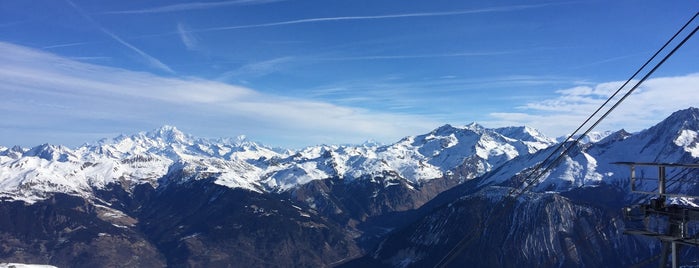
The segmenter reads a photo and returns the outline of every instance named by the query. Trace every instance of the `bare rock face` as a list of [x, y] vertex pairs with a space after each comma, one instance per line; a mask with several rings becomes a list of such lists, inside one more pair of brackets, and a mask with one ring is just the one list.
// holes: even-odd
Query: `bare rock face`
[[360, 251], [349, 234], [339, 225], [325, 219], [319, 215], [302, 209], [283, 196], [264, 194], [238, 189], [231, 189], [205, 182], [174, 187], [156, 194], [151, 202], [146, 203], [139, 211], [140, 227], [167, 258], [167, 266], [225, 267], [229, 265], [247, 267], [313, 266], [317, 267], [330, 266], [332, 263], [359, 256]]
[[115, 185], [111, 191], [101, 191], [99, 200], [104, 200], [102, 205], [79, 197], [57, 194], [49, 199], [29, 205], [20, 201], [0, 203], [0, 214], [9, 216], [0, 218], [0, 261], [24, 263], [45, 263], [63, 267], [231, 267], [263, 267], [302, 266], [325, 267], [344, 260], [359, 257], [362, 253], [344, 227], [313, 212], [306, 211], [295, 205], [286, 196], [264, 194], [219, 186], [204, 180], [196, 183], [172, 186], [165, 189], [154, 189], [144, 185], [131, 194]]
[[623, 192], [613, 186], [602, 186], [564, 194], [554, 193], [528, 193], [516, 198], [502, 198], [508, 194], [505, 188], [490, 187], [463, 197], [439, 207], [405, 228], [387, 236], [376, 250], [359, 259], [347, 263], [342, 267], [433, 267], [437, 265], [452, 267], [625, 267], [644, 261], [645, 257], [658, 255], [658, 248], [651, 240], [623, 234], [623, 221], [620, 215], [622, 200], [610, 200], [606, 198], [589, 198], [594, 195], [623, 196]]

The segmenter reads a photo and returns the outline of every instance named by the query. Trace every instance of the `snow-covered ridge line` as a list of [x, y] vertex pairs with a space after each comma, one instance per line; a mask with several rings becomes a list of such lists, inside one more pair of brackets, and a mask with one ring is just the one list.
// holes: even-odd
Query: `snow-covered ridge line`
[[14, 263], [13, 263], [0, 263], [0, 268], [58, 268], [55, 266], [50, 265], [34, 264]]
[[32, 201], [46, 198], [48, 193], [57, 192], [89, 197], [95, 189], [100, 189], [110, 184], [118, 184], [128, 191], [136, 185], [146, 183], [156, 186], [165, 183], [185, 183], [192, 180], [215, 178], [214, 183], [234, 188], [242, 188], [258, 192], [285, 191], [314, 180], [337, 178], [349, 181], [360, 179], [372, 179], [378, 176], [393, 176], [414, 185], [448, 175], [468, 179], [477, 177], [519, 155], [532, 153], [554, 144], [553, 140], [528, 127], [488, 129], [474, 123], [461, 127], [445, 125], [427, 134], [407, 137], [391, 145], [368, 143], [360, 145], [332, 145], [312, 146], [298, 151], [274, 149], [246, 140], [243, 136], [236, 139], [203, 139], [188, 135], [171, 126], [129, 136], [124, 135], [71, 149], [64, 146], [45, 144], [26, 149], [18, 147], [0, 147], [0, 199]]
[[[604, 182], [619, 185], [628, 185], [629, 167], [613, 164], [617, 162], [653, 162], [676, 163], [699, 163], [699, 108], [690, 108], [685, 110], [677, 111], [661, 122], [650, 128], [634, 134], [628, 133], [624, 129], [614, 132], [607, 132], [601, 140], [582, 142], [571, 149], [561, 162], [539, 177], [533, 190], [538, 191], [564, 191], [578, 187], [594, 186]], [[513, 181], [520, 181], [530, 175], [536, 163], [543, 161], [546, 156], [550, 155], [554, 147], [540, 151], [531, 157], [514, 159], [502, 168], [484, 176], [478, 185], [509, 185]], [[667, 177], [679, 176], [690, 177], [698, 175], [686, 175], [687, 170], [677, 169], [667, 170]], [[652, 177], [657, 171], [649, 167], [637, 167], [636, 174], [645, 174]], [[636, 187], [650, 191], [654, 191], [657, 184], [647, 183], [638, 183]], [[671, 187], [678, 192], [684, 192], [686, 184], [677, 184]]]
[[[359, 145], [332, 145], [312, 146], [298, 151], [273, 149], [244, 139], [201, 139], [187, 135], [170, 126], [129, 136], [125, 135], [72, 149], [61, 146], [45, 144], [30, 149], [2, 147], [0, 151], [0, 200], [22, 200], [29, 202], [46, 198], [54, 191], [91, 198], [95, 190], [116, 183], [128, 191], [137, 185], [147, 183], [157, 187], [173, 183], [180, 184], [203, 179], [212, 179], [215, 184], [259, 192], [279, 192], [289, 190], [313, 181], [332, 178], [350, 182], [358, 180], [377, 182], [379, 178], [402, 180], [410, 186], [418, 186], [433, 179], [446, 178], [464, 181], [485, 175], [479, 185], [504, 184], [542, 160], [546, 152], [526, 157], [551, 147], [555, 141], [528, 127], [484, 128], [476, 123], [460, 127], [445, 125], [423, 135], [410, 136], [390, 145], [365, 144]], [[579, 144], [562, 163], [538, 182], [537, 190], [562, 190], [595, 184], [604, 181], [618, 181], [625, 169], [608, 164], [617, 161], [654, 161], [661, 158], [665, 161], [696, 162], [699, 150], [699, 108], [690, 108], [675, 113], [657, 125], [635, 134], [624, 131], [609, 132], [599, 141]], [[382, 187], [397, 185], [389, 183]]]

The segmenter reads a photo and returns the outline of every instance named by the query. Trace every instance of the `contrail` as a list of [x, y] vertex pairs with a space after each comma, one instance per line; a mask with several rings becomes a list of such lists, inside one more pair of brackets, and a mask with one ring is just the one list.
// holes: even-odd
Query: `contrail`
[[451, 16], [457, 15], [486, 13], [499, 12], [504, 12], [520, 10], [543, 7], [552, 5], [554, 4], [539, 4], [537, 5], [519, 5], [500, 7], [466, 10], [439, 12], [410, 13], [400, 14], [377, 15], [365, 16], [353, 16], [331, 17], [313, 18], [293, 20], [277, 22], [259, 24], [232, 26], [217, 27], [195, 30], [195, 32], [219, 31], [236, 29], [255, 28], [287, 25], [336, 21], [367, 20], [420, 17]]
[[235, 0], [231, 1], [211, 2], [198, 2], [177, 4], [165, 6], [143, 9], [132, 10], [116, 11], [104, 12], [100, 14], [137, 14], [158, 13], [162, 13], [184, 11], [202, 9], [207, 9], [221, 7], [225, 6], [240, 5], [248, 5], [263, 4], [267, 3], [283, 1], [284, 0]]
[[97, 27], [100, 31], [109, 36], [114, 40], [137, 53], [142, 57], [152, 66], [156, 68], [160, 69], [169, 73], [174, 73], [174, 71], [168, 66], [159, 60], [151, 56], [140, 49], [127, 42], [115, 34], [108, 30], [103, 27], [93, 19], [81, 9], [74, 3], [70, 0], [66, 0], [79, 14], [91, 23]]

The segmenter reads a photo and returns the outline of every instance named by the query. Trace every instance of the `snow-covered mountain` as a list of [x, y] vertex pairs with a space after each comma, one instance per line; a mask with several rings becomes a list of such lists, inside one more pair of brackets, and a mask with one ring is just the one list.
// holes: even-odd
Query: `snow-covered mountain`
[[[568, 153], [526, 191], [514, 191], [527, 185], [523, 182], [534, 168], [546, 158], [556, 146], [541, 150], [531, 155], [517, 157], [489, 173], [444, 193], [425, 205], [428, 209], [423, 216], [407, 227], [386, 237], [376, 250], [346, 266], [404, 267], [448, 266], [547, 267], [589, 266], [596, 267], [625, 267], [652, 263], [658, 255], [660, 246], [657, 240], [623, 234], [625, 222], [621, 214], [621, 208], [640, 201], [645, 202], [651, 197], [630, 193], [629, 188], [629, 170], [627, 166], [612, 164], [616, 162], [699, 163], [699, 108], [691, 108], [676, 112], [655, 126], [632, 135], [624, 130], [608, 133], [602, 140], [573, 145]], [[667, 176], [672, 182], [668, 183], [667, 193], [699, 194], [699, 186], [691, 182], [699, 177], [699, 170], [691, 169], [667, 168]], [[640, 180], [636, 186], [641, 190], [657, 191], [657, 168], [636, 167], [636, 176], [652, 180]], [[699, 259], [695, 251], [687, 250], [682, 257], [694, 260]], [[692, 204], [691, 200], [670, 198], [670, 202]]]
[[380, 146], [370, 143], [354, 146], [313, 146], [298, 151], [286, 150], [276, 150], [241, 138], [212, 140], [193, 137], [183, 133], [170, 125], [148, 132], [102, 140], [93, 145], [85, 145], [75, 149], [60, 146], [45, 144], [28, 149], [3, 147], [0, 153], [0, 198], [30, 202], [46, 198], [50, 193], [57, 192], [86, 197], [93, 196], [93, 189], [102, 189], [110, 184], [118, 184], [128, 191], [137, 185], [147, 183], [156, 187], [162, 183], [173, 183], [168, 174], [178, 173], [176, 183], [215, 177], [214, 183], [233, 188], [241, 188], [258, 192], [276, 192], [285, 191], [315, 180], [338, 178], [349, 181], [390, 173], [412, 185], [454, 174], [456, 168], [465, 164], [476, 167], [472, 172], [460, 174], [462, 180], [475, 178], [517, 156], [532, 153], [553, 144], [552, 140], [529, 128], [487, 129], [475, 124], [459, 128], [446, 125], [424, 135], [408, 137], [392, 145]]
[[[223, 266], [233, 263], [242, 266], [334, 266], [341, 264], [351, 267], [384, 266], [434, 266], [451, 251], [454, 265], [499, 266], [628, 266], [658, 253], [659, 246], [624, 234], [620, 207], [637, 198], [627, 192], [628, 167], [611, 164], [617, 161], [698, 163], [699, 159], [699, 108], [678, 111], [657, 125], [633, 135], [623, 130], [606, 133], [603, 138], [573, 145], [568, 153], [525, 192], [512, 191], [524, 187], [522, 181], [555, 147], [555, 141], [528, 127], [487, 128], [474, 124], [456, 127], [447, 124], [423, 135], [409, 136], [393, 144], [331, 145], [314, 146], [298, 150], [272, 149], [241, 137], [230, 139], [204, 139], [187, 135], [170, 126], [129, 136], [124, 135], [75, 148], [46, 144], [30, 148], [0, 147], [0, 214], [7, 215], [0, 223], [0, 241], [6, 241], [0, 252], [0, 261], [19, 263], [47, 263], [58, 266]], [[699, 192], [693, 184], [669, 184], [669, 191]], [[668, 177], [699, 175], [668, 169]], [[652, 176], [658, 171], [639, 168], [636, 174]], [[653, 185], [639, 182], [638, 188], [652, 189]]]
[[232, 187], [242, 187], [254, 190], [256, 185], [246, 177], [260, 169], [246, 162], [254, 158], [278, 156], [277, 152], [254, 143], [241, 140], [232, 142], [228, 140], [213, 141], [191, 137], [170, 126], [166, 126], [151, 132], [102, 140], [94, 145], [85, 145], [73, 150], [66, 147], [46, 144], [40, 145], [27, 150], [17, 147], [6, 149], [0, 153], [0, 198], [29, 201], [45, 199], [48, 194], [57, 192], [86, 197], [93, 196], [93, 189], [101, 189], [110, 184], [118, 184], [128, 190], [139, 184], [147, 183], [156, 186], [165, 175], [175, 167], [189, 167], [195, 164], [194, 174], [218, 173], [222, 184], [230, 181]]
[[[600, 141], [610, 135], [614, 133], [616, 131], [612, 131], [608, 130], [606, 131], [592, 131], [580, 139], [581, 144], [582, 143], [595, 143]], [[556, 138], [556, 141], [560, 143], [561, 142], [565, 141], [569, 136], [570, 135], [564, 135], [566, 136], [561, 136]], [[571, 136], [571, 140], [575, 140], [579, 138], [580, 138], [581, 134], [577, 134], [572, 137]]]
[[[690, 163], [696, 163], [699, 158], [699, 109], [694, 108], [677, 111], [655, 126], [635, 134], [628, 133], [624, 129], [609, 133], [599, 141], [575, 145], [567, 144], [571, 148], [567, 155], [563, 157], [561, 162], [556, 165], [538, 179], [535, 191], [564, 191], [586, 186], [593, 186], [601, 183], [616, 184], [626, 183], [629, 170], [627, 166], [614, 164], [616, 162]], [[535, 165], [544, 160], [557, 146], [553, 146], [528, 157], [521, 157], [508, 162], [507, 166], [486, 175], [480, 181], [480, 186], [491, 185], [505, 185], [513, 181], [527, 177], [533, 169]], [[639, 167], [637, 173], [649, 176], [657, 175], [657, 171], [651, 168]], [[668, 169], [668, 178], [676, 175], [682, 170], [676, 169]], [[646, 187], [652, 187], [652, 183], [646, 183]]]
[[[405, 225], [407, 217], [386, 215], [416, 209], [439, 193], [462, 182], [471, 180], [505, 163], [514, 157], [531, 154], [554, 143], [530, 128], [487, 129], [472, 123], [462, 127], [444, 126], [424, 135], [407, 137], [393, 144], [331, 145], [314, 146], [298, 150], [273, 149], [244, 139], [203, 139], [190, 136], [170, 126], [129, 136], [124, 135], [75, 148], [45, 144], [31, 148], [3, 147], [0, 152], [0, 213], [13, 215], [9, 221], [0, 221], [0, 239], [13, 242], [9, 251], [0, 254], [0, 260], [75, 266], [113, 266], [128, 258], [130, 266], [192, 265], [215, 266], [225, 263], [237, 263], [243, 266], [327, 266], [361, 256], [361, 248], [371, 248], [386, 231]], [[209, 258], [212, 253], [219, 259]]]

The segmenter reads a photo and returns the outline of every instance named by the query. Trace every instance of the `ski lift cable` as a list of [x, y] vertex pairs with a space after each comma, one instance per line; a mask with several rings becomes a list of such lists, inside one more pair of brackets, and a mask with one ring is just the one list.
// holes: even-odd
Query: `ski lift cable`
[[[681, 47], [699, 30], [699, 25], [678, 44], [659, 62], [625, 94], [597, 120], [581, 135], [573, 142], [573, 145], [567, 147], [554, 161], [550, 163], [546, 169], [538, 174], [532, 181], [525, 186], [523, 192], [525, 192], [529, 189], [545, 174], [549, 171], [569, 152], [571, 148], [593, 129], [603, 120], [625, 100], [644, 82], [661, 66]], [[696, 18], [699, 12], [692, 19]]]
[[[522, 183], [526, 186], [521, 191], [517, 191], [517, 188], [513, 189], [501, 202], [506, 201], [508, 196], [515, 198], [511, 204], [516, 203], [516, 198], [521, 195], [530, 190], [540, 178], [554, 167], [568, 152], [568, 151], [613, 111], [661, 66], [682, 46], [699, 30], [699, 25], [694, 30], [687, 35], [684, 39], [659, 62], [638, 82], [610, 108], [591, 126], [568, 147], [552, 162], [540, 173], [532, 180], [527, 182], [533, 175], [539, 172], [544, 164], [575, 134], [572, 134], [541, 162], [535, 168], [525, 179]], [[699, 16], [699, 11], [678, 31], [641, 67], [628, 79], [626, 83], [621, 87], [606, 101], [582, 124], [573, 132], [575, 133], [581, 129], [588, 121], [614, 98], [620, 91], [625, 86], [642, 70], [662, 51], [689, 25]], [[471, 240], [465, 236], [450, 250], [447, 253], [434, 267], [444, 267], [450, 263], [464, 248], [465, 242]]]
[[[638, 82], [620, 99], [604, 114], [589, 128], [579, 137], [572, 144], [577, 144], [582, 137], [587, 134], [598, 124], [607, 116], [632, 93], [636, 89], [656, 71], [659, 67], [681, 47], [688, 40], [699, 30], [699, 26], [696, 26], [693, 31], [688, 34], [685, 38], [658, 63]], [[526, 192], [533, 187], [538, 180], [555, 166], [557, 162], [561, 160], [565, 156], [572, 146], [570, 146], [565, 150], [541, 173], [519, 193], [514, 197], [516, 197]], [[690, 22], [699, 15], [699, 11], [690, 21]], [[569, 251], [570, 250], [573, 246], [569, 247]], [[595, 228], [596, 231], [599, 228]]]
[[[607, 116], [636, 89], [656, 71], [666, 60], [670, 57], [682, 46], [699, 30], [699, 25], [694, 30], [687, 35], [683, 40], [658, 63], [633, 87], [619, 100], [599, 119], [589, 128], [585, 132], [585, 133], [575, 140], [574, 144], [578, 142], [583, 136], [587, 134], [602, 120]], [[542, 175], [549, 171], [554, 165], [564, 157], [572, 146], [567, 149], [553, 161], [551, 165], [538, 176], [536, 178], [533, 182], [538, 181]], [[698, 11], [695, 15], [685, 26], [692, 22], [699, 14]], [[527, 185], [522, 193], [526, 192], [534, 183]], [[585, 236], [589, 238], [589, 234]], [[682, 30], [685, 28], [683, 26]]]
[[[699, 14], [698, 12], [689, 20], [659, 49], [631, 76], [602, 104], [581, 124], [563, 141], [542, 161], [541, 161], [527, 177], [523, 182], [526, 182], [535, 174], [540, 171], [544, 164], [558, 152], [586, 125], [614, 98], [644, 69], [682, 32], [684, 31], [686, 27], [690, 25]], [[586, 131], [585, 134], [581, 135], [575, 140], [576, 142], [571, 144], [569, 148], [576, 144], [580, 139], [586, 135], [589, 131]], [[553, 166], [556, 163], [552, 163]]]

